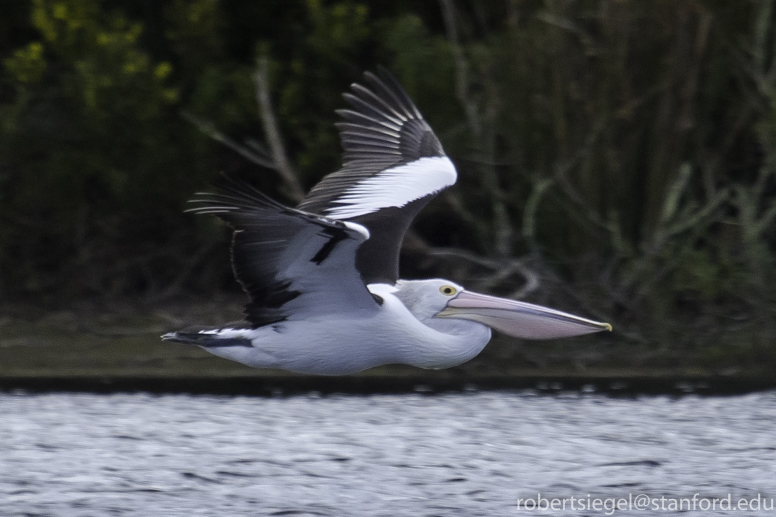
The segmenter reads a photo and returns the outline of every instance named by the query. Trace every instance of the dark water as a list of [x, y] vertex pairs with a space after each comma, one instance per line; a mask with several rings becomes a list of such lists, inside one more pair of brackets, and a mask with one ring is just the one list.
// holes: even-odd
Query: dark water
[[[125, 394], [0, 394], [0, 516], [237, 516], [260, 515], [386, 516], [679, 515], [670, 507], [672, 499], [685, 499], [685, 511], [696, 493], [695, 510], [680, 515], [776, 515], [767, 505], [776, 495], [776, 391], [729, 397], [648, 397], [625, 399], [593, 394], [538, 395], [530, 393], [486, 392], [430, 396], [394, 395], [268, 398]], [[760, 511], [703, 511], [715, 498], [725, 500], [730, 493], [733, 505], [761, 497]], [[541, 507], [566, 498], [566, 510], [517, 508], [517, 499], [538, 499]], [[641, 512], [627, 503], [642, 493], [667, 509]], [[611, 509], [615, 499], [622, 499], [620, 509]], [[601, 506], [589, 510], [599, 497]]]

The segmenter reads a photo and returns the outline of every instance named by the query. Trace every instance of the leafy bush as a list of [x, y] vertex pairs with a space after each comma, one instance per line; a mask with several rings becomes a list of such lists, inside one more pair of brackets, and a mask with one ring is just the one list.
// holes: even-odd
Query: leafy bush
[[201, 0], [145, 4], [88, 0], [29, 0], [27, 13], [12, 10], [1, 23], [6, 32], [0, 93], [0, 281], [3, 296], [71, 298], [84, 295], [167, 294], [186, 289], [214, 289], [232, 285], [219, 225], [180, 214], [186, 199], [225, 169], [290, 202], [281, 176], [253, 164], [207, 137], [180, 115], [207, 122], [235, 141], [265, 138], [252, 80], [257, 58], [268, 59], [272, 104], [299, 182], [307, 188], [339, 165], [334, 109], [344, 106], [339, 94], [378, 62], [394, 70], [434, 127], [460, 170], [460, 184], [422, 214], [410, 243], [417, 255], [406, 263], [408, 273], [451, 275], [472, 286], [526, 294], [617, 322], [623, 336], [640, 341], [694, 344], [697, 339], [744, 339], [771, 347], [776, 333], [775, 247], [776, 243], [776, 41], [774, 0], [735, 2], [680, 0], [441, 1], [440, 7], [413, 2], [299, 1], [278, 3]]

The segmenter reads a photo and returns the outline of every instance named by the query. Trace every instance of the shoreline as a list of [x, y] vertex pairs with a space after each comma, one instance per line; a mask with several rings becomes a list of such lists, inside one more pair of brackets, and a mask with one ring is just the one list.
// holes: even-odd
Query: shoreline
[[518, 341], [497, 335], [478, 357], [460, 366], [436, 371], [397, 365], [378, 367], [353, 375], [337, 377], [299, 375], [277, 370], [258, 370], [213, 356], [195, 346], [160, 341], [160, 334], [198, 320], [206, 324], [240, 318], [241, 299], [227, 296], [206, 303], [128, 304], [113, 306], [83, 306], [66, 311], [48, 312], [21, 305], [5, 307], [5, 316], [0, 317], [0, 391], [113, 393], [122, 392], [177, 393], [270, 396], [274, 395], [317, 393], [321, 394], [438, 393], [477, 390], [529, 390], [539, 393], [578, 392], [631, 396], [643, 394], [668, 395], [722, 395], [776, 389], [773, 358], [737, 354], [742, 347], [720, 347], [726, 353], [717, 357], [679, 346], [650, 347], [626, 342], [621, 336], [613, 335], [541, 342]]
[[255, 374], [226, 374], [146, 375], [135, 373], [113, 375], [60, 373], [52, 375], [28, 374], [0, 376], [0, 392], [49, 393], [62, 392], [85, 393], [136, 393], [246, 396], [349, 395], [400, 394], [406, 393], [431, 394], [482, 391], [524, 391], [546, 395], [565, 393], [598, 394], [627, 397], [668, 395], [673, 396], [697, 395], [702, 396], [736, 395], [776, 389], [776, 379], [766, 375], [726, 375], [692, 372], [665, 372], [645, 371], [591, 372], [587, 374], [564, 372], [508, 372], [483, 375], [463, 374], [459, 372], [384, 372], [378, 371], [338, 377], [296, 375], [285, 372], [265, 371]]

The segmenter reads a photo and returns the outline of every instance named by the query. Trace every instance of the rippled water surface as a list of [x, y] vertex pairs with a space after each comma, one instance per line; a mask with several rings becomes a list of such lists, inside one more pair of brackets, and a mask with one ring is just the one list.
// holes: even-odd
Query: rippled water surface
[[[650, 397], [623, 399], [591, 394], [544, 395], [492, 392], [429, 396], [395, 395], [264, 398], [172, 395], [0, 394], [0, 515], [103, 516], [236, 516], [259, 515], [391, 516], [605, 515], [608, 511], [530, 511], [516, 507], [517, 498], [587, 498], [625, 498], [643, 493], [651, 497], [689, 498], [698, 493], [701, 498], [776, 498], [776, 391], [731, 397]], [[615, 511], [614, 515], [646, 515], [631, 508]], [[731, 515], [776, 515], [776, 511], [763, 510]], [[698, 509], [681, 515], [709, 515]]]

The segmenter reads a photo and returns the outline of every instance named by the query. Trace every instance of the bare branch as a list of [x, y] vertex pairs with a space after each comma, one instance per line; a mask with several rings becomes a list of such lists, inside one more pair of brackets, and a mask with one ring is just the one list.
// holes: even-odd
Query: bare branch
[[502, 283], [514, 274], [519, 274], [526, 280], [522, 288], [510, 293], [509, 298], [521, 298], [537, 290], [541, 285], [538, 274], [528, 267], [520, 259], [497, 259], [484, 257], [460, 248], [441, 248], [431, 247], [426, 250], [426, 254], [431, 257], [450, 258], [460, 259], [492, 271], [493, 273], [480, 282], [480, 288], [489, 288]]
[[598, 140], [606, 125], [605, 117], [601, 116], [597, 119], [584, 143], [574, 154], [564, 161], [557, 160], [553, 168], [553, 174], [554, 180], [564, 194], [573, 204], [572, 208], [576, 209], [579, 214], [584, 217], [591, 223], [610, 232], [613, 230], [612, 222], [604, 219], [586, 203], [584, 198], [572, 185], [568, 179], [567, 174], [581, 163], [586, 158], [591, 155]]
[[536, 241], [536, 217], [541, 200], [545, 193], [555, 184], [553, 179], [546, 178], [541, 179], [534, 183], [532, 191], [525, 205], [523, 212], [523, 227], [522, 229], [523, 237], [528, 243], [534, 255], [538, 255], [538, 245]]
[[[453, 0], [440, 0], [440, 4], [448, 39], [454, 59], [456, 75], [456, 95], [465, 113], [470, 128], [486, 156], [488, 162], [495, 162], [495, 120], [497, 111], [495, 95], [492, 88], [490, 97], [485, 97], [483, 113], [476, 98], [469, 89], [470, 64], [461, 45], [455, 18]], [[494, 220], [492, 227], [494, 239], [494, 247], [496, 254], [505, 257], [510, 254], [514, 232], [507, 209], [503, 201], [504, 194], [499, 185], [499, 179], [495, 167], [479, 162], [480, 178], [485, 191], [489, 194]]]
[[455, 20], [455, 14], [452, 0], [440, 0], [445, 27], [455, 63], [456, 79], [456, 95], [463, 106], [473, 130], [478, 137], [481, 135], [482, 128], [478, 114], [477, 103], [470, 98], [468, 86], [469, 80], [469, 64], [462, 49]]
[[180, 115], [194, 125], [202, 132], [217, 141], [223, 144], [250, 161], [260, 166], [274, 169], [275, 166], [270, 156], [265, 153], [260, 154], [258, 149], [252, 150], [245, 146], [235, 141], [218, 130], [212, 122], [199, 118], [184, 109]]
[[257, 59], [257, 66], [253, 76], [255, 88], [255, 92], [261, 120], [270, 149], [275, 168], [281, 176], [284, 182], [285, 193], [291, 198], [298, 202], [304, 198], [304, 192], [293, 169], [288, 160], [271, 103], [269, 90], [268, 69], [268, 59], [265, 55]]
[[258, 109], [263, 128], [269, 144], [269, 150], [261, 143], [254, 139], [246, 139], [243, 145], [218, 130], [212, 122], [202, 119], [187, 111], [182, 111], [181, 115], [205, 134], [228, 147], [250, 161], [262, 167], [273, 169], [280, 175], [283, 183], [282, 190], [288, 197], [297, 202], [301, 201], [304, 197], [304, 191], [287, 157], [282, 141], [276, 118], [272, 109], [269, 91], [268, 70], [268, 60], [265, 56], [258, 59], [257, 66], [253, 76]]

